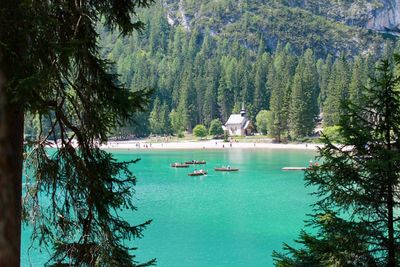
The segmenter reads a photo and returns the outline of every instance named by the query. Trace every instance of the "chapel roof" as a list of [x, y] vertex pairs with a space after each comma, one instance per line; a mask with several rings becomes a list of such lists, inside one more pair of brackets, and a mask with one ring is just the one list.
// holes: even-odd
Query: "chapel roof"
[[228, 120], [225, 125], [239, 124], [243, 124], [247, 119], [246, 117], [241, 115], [242, 114], [231, 114]]

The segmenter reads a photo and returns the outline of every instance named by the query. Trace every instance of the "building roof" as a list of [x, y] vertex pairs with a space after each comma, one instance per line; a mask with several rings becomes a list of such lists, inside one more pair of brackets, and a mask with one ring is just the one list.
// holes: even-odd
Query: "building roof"
[[239, 114], [231, 114], [228, 120], [225, 125], [239, 124], [242, 125], [247, 119], [246, 117]]

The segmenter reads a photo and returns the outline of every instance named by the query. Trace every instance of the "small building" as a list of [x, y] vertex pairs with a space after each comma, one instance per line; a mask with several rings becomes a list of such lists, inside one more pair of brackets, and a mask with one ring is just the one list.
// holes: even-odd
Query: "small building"
[[227, 122], [222, 127], [224, 131], [228, 133], [228, 135], [234, 136], [234, 135], [238, 136], [242, 136], [249, 135], [253, 132], [254, 128], [254, 127], [252, 123], [247, 116], [246, 112], [243, 106], [242, 105], [242, 110], [241, 108], [240, 114], [231, 114]]

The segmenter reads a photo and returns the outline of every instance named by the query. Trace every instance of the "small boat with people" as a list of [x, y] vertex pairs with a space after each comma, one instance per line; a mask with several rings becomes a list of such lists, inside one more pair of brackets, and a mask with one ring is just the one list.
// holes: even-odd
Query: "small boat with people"
[[222, 167], [214, 168], [215, 171], [225, 171], [229, 172], [232, 171], [239, 171], [239, 168], [233, 168], [228, 165], [227, 167], [223, 166]]
[[199, 176], [206, 175], [207, 173], [207, 171], [200, 169], [202, 170], [195, 170], [191, 173], [188, 173], [188, 176]]
[[188, 161], [184, 163], [186, 164], [206, 164], [206, 161], [202, 160], [203, 161], [191, 160], [193, 161]]
[[178, 168], [188, 168], [189, 166], [188, 164], [180, 163], [176, 162], [176, 163], [171, 164], [171, 167]]

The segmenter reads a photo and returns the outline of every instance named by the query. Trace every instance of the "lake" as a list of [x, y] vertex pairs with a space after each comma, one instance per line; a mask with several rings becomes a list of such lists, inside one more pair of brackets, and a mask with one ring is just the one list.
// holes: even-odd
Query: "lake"
[[[144, 237], [133, 242], [139, 249], [135, 253], [140, 261], [157, 258], [157, 266], [166, 267], [206, 267], [273, 266], [271, 254], [273, 250], [281, 250], [283, 241], [294, 245], [293, 239], [297, 238], [306, 218], [305, 214], [310, 213], [313, 197], [309, 195], [311, 188], [304, 188], [303, 171], [283, 172], [281, 168], [287, 166], [307, 166], [309, 160], [314, 158], [315, 152], [291, 150], [278, 150], [227, 149], [223, 150], [206, 150], [154, 151], [135, 150], [114, 152], [117, 160], [142, 159], [131, 167], [138, 179], [135, 198], [138, 211], [126, 212], [122, 215], [133, 225], [153, 218], [153, 222], [144, 232]], [[24, 228], [22, 238], [22, 251], [21, 266], [39, 266], [45, 264], [48, 253], [31, 250], [28, 257], [27, 249], [29, 245], [29, 229]], [[169, 166], [174, 162], [194, 160], [207, 160], [207, 165], [199, 165], [185, 169], [176, 169]], [[213, 171], [214, 166], [229, 165], [240, 168], [239, 172], [224, 173]], [[186, 174], [196, 168], [208, 170], [209, 174], [205, 176], [190, 177]]]

